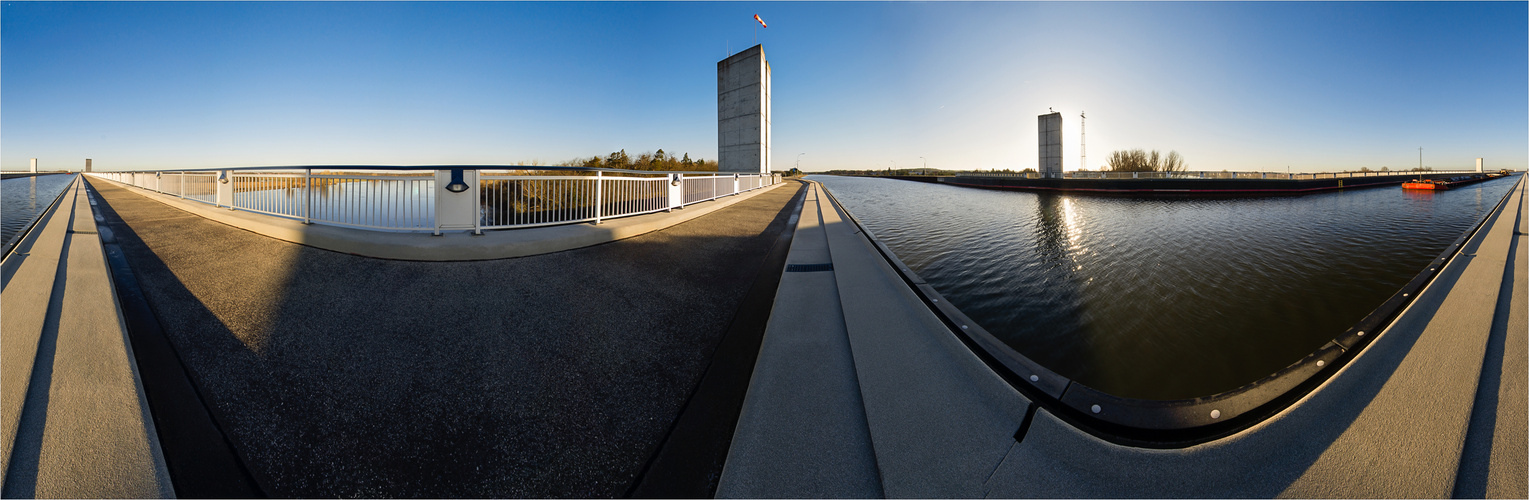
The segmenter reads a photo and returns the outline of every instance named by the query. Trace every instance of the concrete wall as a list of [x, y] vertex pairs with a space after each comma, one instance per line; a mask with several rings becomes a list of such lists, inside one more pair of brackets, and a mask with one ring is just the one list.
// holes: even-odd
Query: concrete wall
[[770, 68], [760, 44], [718, 62], [718, 142], [719, 170], [727, 172], [766, 173], [770, 171]]
[[1039, 162], [1038, 170], [1045, 178], [1060, 178], [1062, 174], [1062, 118], [1060, 112], [1038, 115]]

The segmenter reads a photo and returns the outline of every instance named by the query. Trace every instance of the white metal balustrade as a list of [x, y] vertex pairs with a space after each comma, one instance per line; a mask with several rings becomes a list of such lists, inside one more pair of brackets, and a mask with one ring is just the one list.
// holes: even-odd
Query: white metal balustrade
[[[94, 177], [227, 208], [323, 224], [383, 231], [420, 231], [509, 229], [586, 222], [671, 210], [688, 205], [778, 184], [782, 179], [777, 174], [696, 174], [586, 169], [574, 167], [448, 168], [371, 167], [358, 169], [316, 168], [256, 168], [217, 170], [90, 173]], [[528, 175], [549, 170], [566, 175]]]

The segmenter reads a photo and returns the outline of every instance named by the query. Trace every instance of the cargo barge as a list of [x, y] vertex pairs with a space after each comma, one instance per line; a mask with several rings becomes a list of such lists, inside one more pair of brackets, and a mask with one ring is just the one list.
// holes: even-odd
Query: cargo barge
[[1458, 176], [1442, 179], [1425, 179], [1421, 178], [1407, 181], [1402, 184], [1403, 189], [1414, 190], [1447, 190], [1452, 188], [1505, 176], [1506, 174], [1498, 173], [1493, 174], [1481, 174]]

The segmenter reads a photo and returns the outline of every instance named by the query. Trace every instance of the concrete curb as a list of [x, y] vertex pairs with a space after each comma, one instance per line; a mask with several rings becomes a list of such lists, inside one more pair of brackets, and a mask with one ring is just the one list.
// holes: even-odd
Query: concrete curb
[[[133, 187], [129, 191], [211, 220], [280, 240], [348, 254], [387, 259], [426, 261], [460, 261], [500, 259], [544, 254], [607, 243], [656, 231], [697, 218], [768, 191], [785, 183], [779, 184], [688, 206], [683, 209], [607, 220], [598, 225], [583, 223], [520, 229], [485, 231], [481, 236], [458, 232], [441, 234], [385, 232], [315, 224], [305, 224], [292, 219], [224, 208]], [[96, 177], [103, 181], [116, 182]]]
[[[7, 405], [6, 433], [14, 433], [14, 442], [7, 442], [4, 493], [6, 497], [174, 497], [173, 491], [114, 290], [89, 196], [85, 193], [83, 181], [77, 181], [39, 232], [43, 241], [54, 240], [58, 245], [38, 246], [35, 240], [25, 243], [28, 253], [57, 254], [57, 260], [41, 258], [21, 262], [21, 273], [53, 272], [53, 279], [25, 280], [5, 289], [5, 305], [24, 311], [45, 310], [37, 343], [33, 346], [28, 335], [23, 347], [32, 348], [31, 375], [23, 388], [7, 374], [7, 398], [25, 397], [14, 420]], [[34, 295], [15, 296], [16, 292], [46, 286], [53, 290], [45, 301], [21, 300]], [[9, 351], [8, 360], [26, 352]], [[7, 335], [32, 333], [7, 329]]]

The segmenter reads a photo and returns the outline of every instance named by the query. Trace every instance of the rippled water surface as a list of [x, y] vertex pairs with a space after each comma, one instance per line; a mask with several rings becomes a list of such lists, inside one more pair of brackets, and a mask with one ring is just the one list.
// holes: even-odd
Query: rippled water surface
[[8, 242], [18, 233], [24, 230], [26, 225], [41, 210], [45, 209], [55, 198], [74, 178], [76, 174], [54, 174], [48, 175], [21, 177], [0, 180], [0, 244]]
[[1159, 399], [1197, 397], [1231, 389], [1266, 376], [1302, 358], [1373, 311], [1496, 204], [1514, 183], [1513, 176], [1442, 192], [1415, 192], [1389, 187], [1282, 197], [1222, 198], [1110, 197], [975, 189], [895, 180], [817, 175], [817, 179], [914, 270], [974, 320], [1021, 353], [1074, 380], [1120, 396]]

